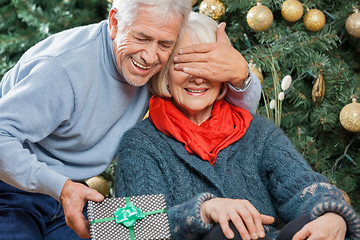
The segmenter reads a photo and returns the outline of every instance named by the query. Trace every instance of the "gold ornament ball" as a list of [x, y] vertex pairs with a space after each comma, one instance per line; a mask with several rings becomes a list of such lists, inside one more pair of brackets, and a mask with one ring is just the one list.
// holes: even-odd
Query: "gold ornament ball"
[[108, 2], [112, 4], [113, 2], [113, 0], [107, 0]]
[[221, 17], [225, 15], [225, 7], [223, 3], [221, 1], [217, 0], [206, 0], [202, 1], [199, 7], [199, 11], [200, 13], [208, 16], [216, 20], [220, 19]]
[[343, 127], [347, 130], [351, 132], [360, 132], [360, 103], [356, 103], [356, 98], [352, 98], [352, 103], [348, 104], [344, 107], [343, 108], [340, 113], [340, 122]]
[[197, 2], [197, 0], [192, 0], [192, 6], [194, 6]]
[[261, 85], [263, 85], [263, 82], [264, 78], [262, 73], [260, 69], [261, 68], [256, 67], [255, 65], [250, 63], [249, 66], [250, 69], [252, 73], [253, 73], [257, 76], [259, 80]]
[[311, 31], [315, 32], [320, 30], [324, 27], [326, 19], [325, 20], [325, 16], [320, 10], [316, 9], [310, 9], [305, 15], [303, 21], [305, 28]]
[[302, 5], [299, 1], [295, 0], [287, 0], [282, 4], [281, 9], [281, 13], [284, 19], [290, 22], [294, 22], [298, 20], [302, 17], [303, 13], [304, 10]]
[[351, 205], [351, 201], [350, 198], [346, 192], [341, 189], [339, 189], [343, 196], [346, 202], [350, 205]]
[[347, 18], [345, 26], [348, 33], [352, 36], [356, 38], [360, 38], [360, 12], [357, 11], [351, 15]]
[[251, 28], [256, 31], [266, 31], [271, 25], [273, 21], [273, 15], [271, 11], [268, 7], [264, 6], [260, 3], [257, 3], [257, 6], [252, 7], [247, 14], [247, 22], [250, 27]]
[[110, 189], [108, 184], [106, 180], [102, 177], [101, 176], [98, 176], [91, 178], [85, 181], [88, 186], [93, 189], [94, 189], [100, 193], [105, 197], [108, 195]]

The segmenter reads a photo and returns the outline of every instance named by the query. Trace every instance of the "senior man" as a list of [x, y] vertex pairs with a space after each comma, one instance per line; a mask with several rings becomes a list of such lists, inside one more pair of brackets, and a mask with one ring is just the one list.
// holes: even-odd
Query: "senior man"
[[[28, 50], [14, 67], [5, 75], [0, 84], [0, 239], [74, 239], [90, 237], [84, 206], [89, 199], [98, 202], [103, 200], [103, 195], [79, 182], [105, 171], [112, 160], [117, 148], [117, 144], [125, 131], [141, 120], [148, 107], [149, 93], [146, 82], [166, 64], [183, 25], [191, 9], [190, 0], [115, 0], [108, 19], [96, 24], [71, 29], [51, 36]], [[231, 82], [228, 100], [234, 104], [255, 111], [260, 95], [260, 86], [258, 80], [249, 72], [246, 61], [229, 43], [224, 37], [224, 23], [218, 30], [218, 43], [206, 44], [180, 50], [175, 67], [180, 71], [212, 80]]]

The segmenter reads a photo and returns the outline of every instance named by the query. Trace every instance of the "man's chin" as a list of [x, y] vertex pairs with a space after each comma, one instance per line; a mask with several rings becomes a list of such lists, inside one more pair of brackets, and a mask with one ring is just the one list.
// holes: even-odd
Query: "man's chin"
[[129, 84], [134, 86], [136, 87], [140, 87], [145, 85], [149, 80], [151, 76], [128, 76], [124, 75], [123, 78], [124, 76], [125, 81], [129, 83]]

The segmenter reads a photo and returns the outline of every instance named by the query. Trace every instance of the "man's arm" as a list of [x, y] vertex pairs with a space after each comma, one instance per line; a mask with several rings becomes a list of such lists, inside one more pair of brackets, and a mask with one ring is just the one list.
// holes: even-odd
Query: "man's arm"
[[225, 32], [225, 23], [221, 23], [217, 30], [217, 42], [213, 43], [196, 44], [191, 46], [180, 49], [178, 55], [174, 57], [175, 65], [175, 69], [186, 73], [213, 81], [230, 82], [230, 87], [226, 99], [232, 104], [247, 109], [254, 114], [261, 96], [261, 86], [259, 81], [255, 74], [252, 74], [245, 59], [230, 43]]
[[[66, 75], [62, 68], [49, 58], [44, 61], [31, 61], [27, 63], [19, 64], [12, 70], [5, 75], [0, 88], [2, 95], [0, 99], [0, 180], [26, 191], [46, 194], [51, 196], [62, 203], [67, 224], [78, 234], [84, 237], [90, 237], [82, 210], [87, 200], [99, 201], [103, 199], [102, 195], [84, 185], [70, 181], [66, 176], [53, 170], [44, 162], [39, 160], [38, 156], [24, 146], [30, 143], [39, 143], [50, 134], [67, 119], [69, 119], [72, 112], [74, 103], [70, 101], [74, 98], [70, 82], [60, 80], [54, 76], [60, 76], [63, 80]], [[20, 64], [22, 69], [18, 71]], [[23, 78], [18, 79], [19, 75]]]
[[39, 160], [37, 155], [24, 146], [38, 143], [45, 138], [71, 114], [72, 106], [64, 103], [63, 99], [73, 99], [73, 94], [67, 81], [59, 81], [55, 76], [66, 76], [61, 68], [50, 59], [44, 61], [36, 60], [16, 65], [11, 71], [7, 73], [2, 81], [2, 85], [3, 95], [0, 99], [0, 180], [26, 191], [42, 193], [49, 195], [59, 200], [61, 189], [67, 178], [51, 169], [45, 162]]
[[245, 84], [243, 88], [238, 88], [229, 83], [229, 90], [226, 96], [226, 100], [230, 103], [236, 106], [249, 110], [252, 114], [256, 114], [256, 112], [257, 106], [260, 100], [261, 94], [261, 86], [260, 82], [255, 74], [253, 74], [249, 69], [250, 77], [248, 84]]

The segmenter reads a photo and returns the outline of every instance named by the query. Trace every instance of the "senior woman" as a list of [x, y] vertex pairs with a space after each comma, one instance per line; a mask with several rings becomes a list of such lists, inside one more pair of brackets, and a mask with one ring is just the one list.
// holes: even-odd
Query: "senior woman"
[[[120, 197], [127, 196], [162, 193], [166, 197], [172, 239], [259, 239], [318, 239], [336, 240], [360, 238], [360, 228], [358, 216], [346, 202], [337, 188], [327, 182], [323, 176], [313, 171], [294, 148], [281, 130], [265, 119], [251, 114], [246, 110], [231, 105], [222, 99], [226, 92], [226, 84], [195, 77], [174, 69], [173, 57], [171, 57], [165, 70], [151, 80], [150, 86], [155, 95], [151, 99], [149, 107], [150, 116], [124, 135], [118, 154], [119, 163], [117, 167], [116, 195]], [[192, 13], [186, 28], [177, 44], [176, 49], [193, 44], [208, 42], [215, 42], [217, 23], [204, 15]], [[279, 232], [276, 227], [278, 222], [290, 223]]]

